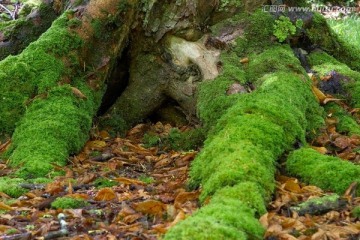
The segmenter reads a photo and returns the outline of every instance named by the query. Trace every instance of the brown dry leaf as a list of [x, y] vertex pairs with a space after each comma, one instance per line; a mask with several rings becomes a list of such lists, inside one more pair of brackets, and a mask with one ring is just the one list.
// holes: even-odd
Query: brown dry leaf
[[147, 128], [148, 128], [146, 124], [139, 124], [137, 125], [128, 131], [127, 136], [136, 135], [140, 133], [141, 133], [141, 134], [145, 132]]
[[250, 58], [246, 57], [239, 60], [241, 61], [238, 61], [242, 64], [249, 63], [249, 59]]
[[311, 146], [311, 148], [324, 155], [327, 153], [328, 153], [328, 152], [327, 148], [323, 147], [321, 147]]
[[50, 195], [55, 195], [59, 193], [64, 191], [63, 184], [60, 182], [58, 181], [54, 181], [56, 182], [49, 183], [46, 185], [45, 190], [46, 192], [52, 194]]
[[340, 136], [336, 138], [333, 142], [333, 144], [337, 147], [341, 149], [345, 149], [345, 148], [349, 147], [350, 143], [350, 141], [348, 137], [344, 136]]
[[180, 193], [176, 196], [174, 204], [175, 208], [180, 208], [182, 204], [183, 204], [188, 201], [192, 201], [197, 200], [199, 196], [199, 192], [197, 191], [193, 192], [182, 192]]
[[293, 180], [289, 180], [285, 183], [284, 188], [285, 190], [296, 193], [300, 193], [301, 192], [301, 188], [299, 184]]
[[312, 90], [318, 101], [318, 102], [323, 103], [323, 102], [326, 98], [326, 96], [321, 90], [314, 86], [312, 86]]
[[107, 140], [111, 138], [111, 136], [107, 131], [103, 130], [99, 132], [99, 137], [104, 140]]
[[185, 219], [186, 217], [186, 216], [183, 210], [180, 210], [179, 212], [173, 221], [174, 222], [171, 222], [170, 226], [174, 226], [175, 225], [179, 222]]
[[323, 238], [325, 235], [325, 231], [323, 231], [320, 227], [317, 232], [311, 236], [311, 240], [319, 240], [323, 239]]
[[163, 213], [166, 209], [166, 205], [161, 202], [154, 200], [146, 200], [146, 201], [138, 203], [134, 203], [133, 206], [133, 207], [136, 211], [141, 212], [145, 214], [157, 215], [158, 216], [163, 214]]
[[170, 164], [173, 160], [170, 158], [165, 158], [163, 159], [162, 159], [157, 162], [156, 162], [154, 167], [157, 168], [161, 168], [166, 166]]
[[338, 99], [331, 97], [326, 97], [323, 101], [323, 102], [321, 103], [326, 104], [329, 102], [330, 102], [344, 101], [344, 99]]
[[2, 202], [0, 202], [0, 209], [3, 210], [12, 210], [14, 209], [10, 206]]
[[77, 178], [77, 183], [80, 184], [87, 184], [91, 182], [97, 178], [97, 175], [94, 173], [88, 173], [81, 176], [82, 177]]
[[99, 201], [110, 201], [118, 198], [115, 192], [110, 188], [103, 188], [99, 190], [99, 191], [94, 198], [94, 200]]
[[128, 185], [132, 184], [137, 185], [145, 185], [147, 184], [141, 181], [136, 179], [132, 179], [123, 177], [117, 177], [119, 178], [115, 178], [114, 180], [120, 183], [126, 184]]
[[72, 186], [72, 184], [70, 180], [68, 182], [68, 189], [67, 187], [68, 191], [68, 194], [73, 194], [74, 190]]
[[87, 200], [89, 199], [89, 195], [82, 193], [75, 193], [71, 194], [67, 194], [66, 197], [68, 197], [76, 199], [80, 199]]
[[87, 148], [93, 150], [100, 150], [98, 151], [104, 150], [102, 149], [106, 147], [106, 142], [101, 140], [94, 140], [92, 141], [88, 141], [85, 146], [85, 148]]
[[4, 143], [0, 145], [0, 152], [2, 152], [8, 149], [11, 143], [11, 139], [10, 139]]
[[85, 234], [80, 234], [82, 235], [75, 236], [70, 238], [70, 240], [92, 240], [91, 236], [90, 238], [89, 235]]
[[78, 89], [74, 87], [71, 87], [72, 93], [77, 97], [81, 99], [87, 99], [86, 95], [85, 95]]
[[124, 217], [122, 221], [123, 222], [127, 224], [131, 224], [133, 223], [142, 217], [142, 215], [138, 213], [130, 215]]

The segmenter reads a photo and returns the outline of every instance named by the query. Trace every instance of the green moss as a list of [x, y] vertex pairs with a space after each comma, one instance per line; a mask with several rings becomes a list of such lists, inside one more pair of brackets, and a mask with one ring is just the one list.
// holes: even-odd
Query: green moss
[[295, 34], [297, 29], [299, 29], [301, 28], [303, 24], [302, 20], [297, 20], [294, 25], [289, 18], [290, 17], [280, 16], [278, 20], [275, 20], [274, 31], [274, 35], [278, 38], [279, 42], [283, 42], [288, 39], [288, 37]]
[[100, 188], [110, 187], [118, 185], [118, 183], [114, 181], [112, 181], [108, 179], [103, 178], [99, 178], [95, 180], [93, 184], [97, 187], [96, 188], [102, 189]]
[[24, 183], [25, 182], [23, 179], [19, 178], [15, 178], [1, 177], [0, 180], [0, 192], [3, 192], [8, 195], [12, 197], [17, 198], [24, 194], [25, 193], [29, 191], [19, 186], [20, 183]]
[[[82, 100], [75, 97], [69, 86], [63, 85], [52, 89], [48, 92], [48, 96], [44, 99], [35, 99], [28, 109], [23, 118], [19, 123], [13, 135], [13, 151], [10, 157], [10, 163], [14, 166], [21, 165], [20, 177], [39, 177], [44, 176], [53, 169], [51, 163], [56, 163], [63, 166], [69, 153], [74, 153], [80, 150], [88, 137], [88, 132], [91, 127], [91, 116], [95, 109], [92, 105], [93, 99]], [[91, 93], [85, 89], [83, 91], [87, 96], [91, 97]]]
[[[215, 111], [217, 118], [209, 121], [213, 124], [201, 152], [192, 163], [190, 174], [190, 187], [202, 186], [201, 201], [213, 196], [210, 204], [203, 207], [195, 214], [171, 229], [165, 238], [172, 239], [183, 239], [188, 238], [197, 239], [232, 239], [233, 235], [240, 239], [244, 232], [246, 239], [262, 239], [263, 231], [255, 217], [265, 212], [264, 202], [269, 200], [275, 186], [274, 182], [275, 164], [276, 159], [282, 155], [284, 151], [291, 149], [293, 144], [298, 141], [305, 142], [306, 129], [315, 126], [306, 119], [318, 119], [308, 114], [318, 115], [322, 113], [312, 92], [309, 79], [304, 75], [291, 71], [286, 67], [281, 66], [281, 61], [285, 58], [284, 64], [292, 64], [294, 69], [301, 69], [299, 61], [294, 57], [290, 48], [276, 46], [265, 51], [264, 55], [271, 53], [270, 59], [278, 64], [278, 69], [273, 70], [269, 67], [263, 68], [260, 61], [252, 66], [254, 70], [260, 67], [264, 70], [257, 72], [256, 90], [248, 94], [237, 94], [229, 107], [223, 110], [221, 114]], [[224, 96], [210, 88], [214, 92], [218, 94], [212, 99], [206, 97], [206, 93], [202, 93], [206, 102], [199, 98], [199, 115], [202, 116], [202, 111], [211, 116], [210, 110], [215, 110], [212, 105], [214, 100], [220, 99]], [[218, 234], [215, 238], [205, 235], [214, 230]], [[215, 79], [212, 84], [224, 83]], [[218, 230], [220, 226], [227, 229], [223, 231]], [[206, 232], [205, 227], [212, 230]], [[310, 107], [316, 110], [309, 111]], [[223, 65], [225, 70], [227, 65]], [[218, 224], [214, 224], [215, 219]], [[226, 83], [226, 79], [222, 80]]]
[[[203, 207], [190, 217], [169, 230], [169, 232], [165, 235], [165, 239], [262, 239], [264, 230], [260, 223], [254, 217], [256, 210], [262, 213], [266, 211], [264, 203], [258, 194], [259, 188], [252, 183], [248, 182], [231, 187], [224, 188], [215, 194], [208, 205]], [[249, 190], [251, 192], [245, 192]]]
[[79, 38], [69, 32], [64, 26], [67, 22], [67, 18], [63, 16], [55, 20], [50, 30], [43, 34], [42, 37], [32, 44], [18, 56], [10, 56], [0, 62], [0, 67], [3, 71], [0, 75], [0, 87], [1, 91], [0, 96], [1, 101], [0, 106], [0, 111], [2, 114], [0, 121], [0, 133], [6, 133], [11, 134], [14, 129], [16, 123], [24, 113], [27, 105], [33, 96], [44, 93], [48, 89], [52, 87], [57, 86], [57, 82], [65, 71], [64, 63], [59, 59], [81, 44]]
[[294, 54], [288, 45], [279, 45], [268, 49], [259, 54], [253, 53], [249, 55], [249, 64], [246, 70], [246, 76], [249, 81], [253, 82], [258, 80], [262, 76], [267, 73], [270, 73], [278, 71], [289, 71], [302, 74], [305, 74], [305, 70], [301, 66], [299, 61], [294, 55]]
[[309, 55], [308, 59], [310, 64], [315, 71], [322, 75], [326, 75], [332, 71], [335, 71], [349, 78], [342, 81], [341, 83], [345, 90], [349, 93], [350, 97], [351, 104], [355, 107], [360, 107], [360, 72], [355, 71], [351, 69], [346, 65], [338, 61], [333, 57], [321, 51], [315, 51]]
[[161, 145], [169, 147], [170, 149], [187, 151], [188, 150], [193, 150], [201, 146], [204, 139], [204, 133], [203, 129], [199, 128], [183, 132], [175, 128], [173, 128], [169, 133], [169, 135], [161, 139]]
[[84, 200], [80, 199], [76, 199], [67, 197], [58, 197], [55, 201], [51, 203], [51, 207], [57, 209], [72, 209], [81, 208], [86, 206], [89, 204]]
[[338, 158], [330, 156], [322, 155], [316, 151], [310, 148], [303, 148], [295, 151], [288, 157], [286, 166], [289, 173], [300, 177], [303, 181], [317, 186], [325, 190], [330, 190], [342, 195], [349, 186], [353, 182], [360, 182], [360, 168], [357, 166], [347, 161], [342, 160]]
[[151, 147], [158, 145], [161, 140], [159, 136], [155, 134], [149, 133], [145, 133], [147, 134], [144, 134], [142, 142], [143, 142], [144, 146], [148, 148]]
[[272, 47], [275, 43], [271, 41], [273, 35], [275, 19], [269, 13], [258, 10], [251, 14], [250, 16], [246, 17], [245, 24], [245, 28], [243, 37], [236, 39], [236, 45], [234, 50], [238, 56], [245, 56], [249, 54], [254, 52], [258, 53], [262, 51], [272, 45]]
[[335, 57], [355, 70], [360, 71], [360, 48], [351, 46], [350, 44], [345, 42], [339, 38], [336, 34], [328, 25], [325, 18], [319, 13], [315, 13], [313, 19], [311, 26], [306, 30], [307, 35], [312, 43], [319, 46], [331, 55]]
[[221, 60], [223, 64], [223, 70], [220, 76], [218, 76], [215, 80], [202, 82], [199, 86], [198, 95], [198, 102], [197, 107], [200, 118], [204, 125], [205, 131], [206, 131], [212, 126], [213, 126], [220, 117], [228, 108], [234, 104], [239, 96], [239, 94], [227, 95], [226, 92], [233, 83], [237, 83], [244, 84], [247, 82], [245, 78], [245, 71], [240, 67], [242, 67], [237, 56], [234, 52], [226, 52], [221, 54]]
[[351, 216], [355, 218], [360, 218], [360, 206], [358, 206], [354, 208], [351, 212]]
[[336, 128], [337, 132], [339, 132], [345, 134], [355, 134], [360, 135], [360, 127], [356, 120], [347, 112], [345, 110], [335, 103], [328, 103], [325, 107], [325, 108], [328, 113], [332, 113], [332, 116], [336, 118], [337, 120]]

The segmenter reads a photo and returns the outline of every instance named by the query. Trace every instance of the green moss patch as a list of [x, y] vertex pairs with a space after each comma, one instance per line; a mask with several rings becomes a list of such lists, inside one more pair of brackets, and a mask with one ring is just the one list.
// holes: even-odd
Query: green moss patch
[[360, 71], [360, 49], [356, 47], [351, 46], [351, 44], [345, 42], [338, 37], [338, 36], [328, 25], [325, 18], [319, 13], [315, 13], [312, 21], [310, 26], [306, 29], [306, 33], [312, 43], [319, 46], [331, 55], [335, 57], [355, 70]]
[[164, 239], [248, 239], [262, 239], [264, 229], [254, 216], [257, 216], [256, 212], [262, 214], [266, 211], [264, 203], [259, 192], [259, 188], [256, 184], [249, 182], [245, 182], [232, 187], [227, 187], [222, 189], [214, 195], [209, 204], [203, 207], [194, 214], [184, 221], [181, 222], [169, 230]]
[[51, 203], [51, 207], [57, 209], [73, 209], [85, 207], [85, 206], [89, 204], [84, 200], [80, 199], [76, 199], [67, 197], [60, 197], [55, 200], [55, 201]]
[[24, 183], [24, 180], [20, 178], [15, 178], [1, 177], [0, 180], [0, 192], [3, 192], [11, 197], [17, 198], [24, 194], [25, 193], [29, 191], [19, 186], [20, 183]]
[[328, 103], [325, 107], [325, 108], [327, 112], [333, 114], [331, 115], [337, 119], [336, 129], [338, 133], [339, 132], [343, 134], [351, 134], [349, 135], [355, 134], [360, 135], [360, 127], [356, 120], [347, 112], [345, 110], [335, 103]]
[[335, 157], [323, 155], [310, 148], [304, 148], [295, 151], [288, 157], [286, 166], [289, 173], [300, 177], [304, 181], [310, 184], [315, 185], [325, 190], [330, 190], [342, 195], [352, 182], [360, 182], [360, 167], [351, 163], [352, 162], [345, 161]]

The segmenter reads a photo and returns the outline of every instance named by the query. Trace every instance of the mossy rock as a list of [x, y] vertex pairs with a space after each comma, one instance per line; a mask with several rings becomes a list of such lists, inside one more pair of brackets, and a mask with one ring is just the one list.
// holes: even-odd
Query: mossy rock
[[[352, 163], [339, 158], [320, 154], [320, 153], [310, 148], [302, 148], [291, 153], [288, 158], [286, 163], [286, 167], [290, 174], [298, 176], [305, 182], [319, 187], [323, 189], [332, 191], [340, 195], [344, 193], [351, 183], [355, 182], [360, 183], [360, 167]], [[360, 193], [358, 189], [357, 193], [358, 197]]]
[[320, 74], [323, 75], [329, 74], [332, 70], [344, 76], [341, 83], [344, 89], [350, 96], [350, 100], [349, 100], [354, 107], [360, 107], [360, 72], [352, 70], [345, 64], [340, 62], [333, 57], [322, 51], [315, 51], [308, 56], [309, 64], [313, 67], [311, 68]]
[[330, 28], [324, 17], [319, 13], [314, 13], [313, 18], [310, 26], [306, 30], [306, 34], [309, 38], [312, 43], [313, 44], [320, 47], [328, 53], [338, 59], [343, 63], [347, 64], [350, 68], [355, 70], [360, 71], [360, 48], [357, 46], [353, 46], [349, 43], [347, 43], [340, 39], [336, 33]]

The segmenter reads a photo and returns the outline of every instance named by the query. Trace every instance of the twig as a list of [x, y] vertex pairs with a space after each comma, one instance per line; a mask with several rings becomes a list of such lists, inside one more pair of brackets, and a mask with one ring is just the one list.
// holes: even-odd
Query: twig
[[15, 21], [15, 14], [12, 12], [2, 4], [0, 4], [0, 7], [4, 9], [5, 11], [9, 13], [13, 21], [14, 19]]

